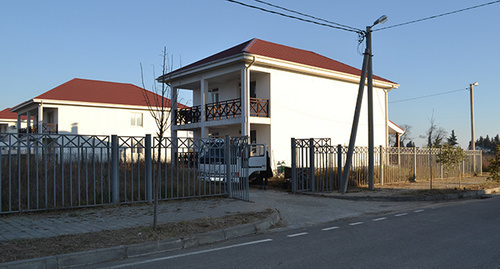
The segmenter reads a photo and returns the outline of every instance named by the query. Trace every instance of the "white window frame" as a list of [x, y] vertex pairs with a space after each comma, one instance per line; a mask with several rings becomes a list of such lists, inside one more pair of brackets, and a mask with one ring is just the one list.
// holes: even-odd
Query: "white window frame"
[[143, 127], [143, 113], [136, 112], [132, 112], [131, 115], [131, 126], [134, 127]]

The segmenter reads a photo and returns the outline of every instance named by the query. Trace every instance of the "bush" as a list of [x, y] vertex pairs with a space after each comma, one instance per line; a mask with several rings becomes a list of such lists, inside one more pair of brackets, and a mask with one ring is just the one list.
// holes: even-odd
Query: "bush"
[[493, 181], [500, 182], [500, 144], [497, 144], [496, 149], [496, 153], [494, 158], [490, 160], [490, 175], [488, 178], [488, 179]]

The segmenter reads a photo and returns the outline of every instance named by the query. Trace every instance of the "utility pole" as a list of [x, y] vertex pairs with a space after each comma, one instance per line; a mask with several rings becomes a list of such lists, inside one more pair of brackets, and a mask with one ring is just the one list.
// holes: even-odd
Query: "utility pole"
[[474, 82], [473, 84], [470, 84], [470, 99], [471, 117], [471, 150], [475, 150], [475, 132], [474, 113], [474, 107], [473, 90], [474, 86], [478, 86], [478, 82]]
[[368, 77], [368, 132], [369, 140], [368, 138], [369, 150], [369, 188], [374, 189], [374, 138], [373, 115], [373, 92], [372, 69], [371, 32], [372, 32], [371, 28], [376, 25], [386, 22], [388, 17], [384, 15], [374, 22], [372, 26], [367, 26], [364, 33], [366, 40], [366, 46], [364, 54], [363, 64], [359, 86], [358, 94], [354, 116], [346, 161], [343, 171], [340, 192], [342, 193], [346, 193], [354, 149], [359, 119], [366, 76]]

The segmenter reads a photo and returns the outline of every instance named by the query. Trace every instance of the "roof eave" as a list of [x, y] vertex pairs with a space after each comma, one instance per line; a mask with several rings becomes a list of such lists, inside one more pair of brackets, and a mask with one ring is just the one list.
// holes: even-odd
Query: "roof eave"
[[182, 77], [187, 76], [193, 75], [199, 73], [204, 72], [208, 70], [236, 63], [242, 61], [248, 61], [252, 60], [245, 55], [248, 53], [240, 53], [235, 55], [227, 57], [217, 60], [196, 66], [192, 68], [177, 71], [173, 71], [157, 78], [157, 81], [161, 83], [168, 83], [171, 81], [176, 80]]
[[[243, 52], [238, 54], [214, 61], [203, 64], [184, 70], [174, 71], [163, 76], [158, 77], [157, 81], [161, 83], [169, 83], [183, 77], [193, 75], [204, 72], [208, 70], [218, 68], [239, 62], [249, 63], [255, 60], [255, 65], [267, 66], [277, 68], [289, 70], [304, 73], [314, 74], [320, 76], [333, 78], [354, 83], [359, 83], [360, 76], [356, 75], [332, 70], [294, 62], [259, 55], [245, 52]], [[374, 86], [378, 88], [389, 89], [394, 89], [399, 87], [400, 85], [396, 83], [377, 79], [373, 79]]]
[[36, 103], [34, 98], [29, 100], [24, 102], [18, 105], [17, 105], [10, 109], [10, 111], [16, 113], [23, 108], [30, 105], [34, 103]]

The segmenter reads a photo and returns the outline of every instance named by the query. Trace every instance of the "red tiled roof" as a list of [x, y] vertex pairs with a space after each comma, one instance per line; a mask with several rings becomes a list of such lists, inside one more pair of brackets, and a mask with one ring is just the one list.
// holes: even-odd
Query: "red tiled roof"
[[[143, 89], [132, 84], [82, 79], [75, 78], [36, 97], [33, 99], [57, 100], [83, 102], [113, 104], [141, 106], [147, 106], [146, 100], [143, 94]], [[146, 90], [146, 94], [153, 103], [154, 98], [159, 96], [154, 93]], [[167, 106], [170, 107], [170, 99], [165, 98], [167, 103]], [[185, 107], [183, 104], [178, 104], [179, 109]]]
[[12, 108], [7, 108], [5, 109], [0, 111], [0, 119], [10, 119], [17, 120], [17, 113], [10, 112], [10, 109]]
[[[7, 120], [16, 120], [17, 122], [17, 113], [11, 112], [11, 108], [7, 108], [1, 111], [0, 112], [0, 119]], [[27, 118], [27, 116], [25, 115], [21, 115], [21, 120], [26, 120]]]
[[[254, 39], [248, 41], [218, 53], [174, 71], [167, 75], [171, 75], [211, 62], [240, 54], [246, 53], [268, 57], [302, 64], [326, 69], [339, 72], [360, 76], [361, 74], [361, 70], [326, 57], [310, 51], [295, 48], [270, 42], [254, 38]], [[375, 79], [391, 83], [395, 83], [389, 80], [376, 76], [372, 76]]]

